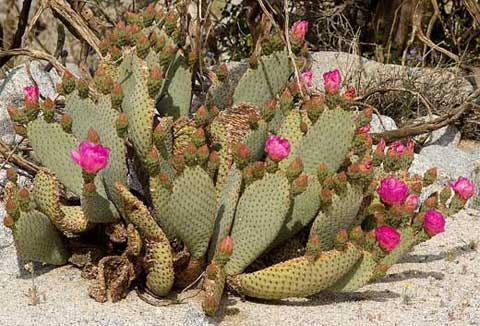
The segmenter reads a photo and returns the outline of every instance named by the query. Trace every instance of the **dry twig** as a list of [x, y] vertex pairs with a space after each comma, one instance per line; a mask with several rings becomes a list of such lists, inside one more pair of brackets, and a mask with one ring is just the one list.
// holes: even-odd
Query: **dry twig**
[[0, 51], [0, 61], [3, 57], [22, 56], [20, 55], [27, 56], [33, 58], [47, 61], [57, 70], [60, 75], [66, 70], [66, 67], [61, 64], [55, 57], [51, 55], [41, 51], [25, 48], [20, 48], [4, 51]]

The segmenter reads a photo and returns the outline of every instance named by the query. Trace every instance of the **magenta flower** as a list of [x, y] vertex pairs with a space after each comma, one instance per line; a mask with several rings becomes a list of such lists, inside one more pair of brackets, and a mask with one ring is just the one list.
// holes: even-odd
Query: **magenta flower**
[[24, 88], [23, 87], [24, 99], [25, 105], [28, 107], [36, 107], [38, 106], [39, 98], [39, 90], [37, 86], [33, 85], [32, 85]]
[[293, 38], [296, 42], [301, 43], [305, 40], [305, 36], [308, 29], [308, 25], [309, 25], [308, 21], [301, 20], [295, 22], [292, 27], [291, 32]]
[[367, 133], [370, 131], [371, 125], [369, 124], [367, 124], [361, 127], [356, 130], [356, 134], [360, 134]]
[[463, 177], [459, 177], [455, 182], [449, 182], [449, 184], [455, 192], [459, 197], [465, 200], [467, 200], [475, 194], [475, 186], [473, 182], [467, 178]]
[[404, 206], [405, 206], [406, 211], [411, 213], [411, 212], [415, 211], [415, 210], [417, 207], [419, 199], [418, 195], [414, 194], [410, 194], [405, 200]]
[[312, 87], [313, 72], [310, 69], [305, 71], [301, 74], [301, 78], [307, 87]]
[[82, 141], [79, 146], [78, 150], [71, 150], [71, 157], [74, 162], [78, 165], [85, 171], [91, 174], [96, 174], [100, 170], [105, 168], [108, 164], [110, 149], [101, 145], [102, 144], [97, 144], [87, 141]]
[[398, 231], [391, 227], [386, 225], [383, 225], [377, 228], [376, 227], [375, 233], [376, 239], [380, 247], [384, 250], [389, 252], [396, 248], [400, 241], [401, 236]]
[[444, 232], [445, 228], [445, 220], [442, 214], [437, 211], [433, 209], [429, 209], [425, 214], [423, 223], [424, 229], [428, 235], [433, 236], [440, 233]]
[[283, 138], [279, 136], [270, 135], [266, 141], [265, 150], [271, 160], [278, 162], [284, 159], [289, 155], [290, 151], [290, 145], [287, 139]]
[[407, 185], [403, 182], [393, 177], [385, 177], [382, 181], [377, 191], [382, 201], [390, 205], [399, 204], [403, 202], [408, 195], [409, 190]]
[[389, 147], [388, 152], [390, 154], [402, 154], [405, 152], [407, 148], [402, 142], [398, 141], [394, 141]]
[[334, 70], [330, 71], [323, 74], [324, 83], [324, 87], [327, 94], [332, 95], [337, 94], [339, 91], [341, 87], [341, 82], [342, 80], [340, 72], [337, 68]]

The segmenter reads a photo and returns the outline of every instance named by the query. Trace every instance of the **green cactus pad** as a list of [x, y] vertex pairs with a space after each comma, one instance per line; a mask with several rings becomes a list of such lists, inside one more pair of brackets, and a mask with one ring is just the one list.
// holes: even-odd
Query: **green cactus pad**
[[333, 246], [335, 237], [340, 229], [346, 229], [352, 225], [358, 213], [363, 200], [363, 192], [360, 187], [349, 184], [344, 195], [333, 195], [331, 206], [325, 211], [320, 211], [313, 224], [311, 229], [311, 233], [315, 233], [319, 235], [320, 239], [320, 248], [323, 250], [330, 250]]
[[291, 154], [285, 161], [284, 166], [288, 166], [295, 157], [300, 156], [304, 165], [304, 172], [310, 175], [316, 175], [318, 167], [320, 163], [326, 163], [332, 172], [336, 172], [344, 160], [351, 146], [355, 128], [353, 122], [352, 117], [350, 112], [343, 111], [342, 109], [326, 110], [298, 144], [292, 148]]
[[275, 240], [275, 245], [280, 243], [283, 241], [288, 239], [309, 224], [316, 217], [320, 207], [320, 201], [319, 194], [321, 187], [316, 177], [310, 177], [308, 183], [307, 189], [302, 193], [294, 197], [293, 202], [293, 206], [287, 218], [285, 223], [280, 232], [279, 237]]
[[27, 129], [29, 140], [36, 155], [45, 166], [55, 173], [61, 183], [69, 190], [78, 195], [82, 193], [82, 186], [83, 182], [81, 169], [74, 163], [70, 156], [70, 151], [77, 148], [77, 141], [73, 136], [63, 131], [62, 127], [58, 124], [54, 123], [48, 123], [41, 119], [37, 119], [28, 124]]
[[171, 192], [160, 184], [159, 176], [155, 176], [150, 178], [150, 190], [152, 201], [154, 208], [153, 215], [156, 221], [164, 231], [169, 239], [173, 239], [175, 236], [175, 231], [174, 226], [170, 223], [172, 219], [166, 218], [170, 215], [169, 206], [168, 204], [171, 196]]
[[159, 151], [161, 155], [164, 160], [168, 160], [172, 157], [173, 143], [174, 139], [173, 138], [173, 125], [174, 121], [173, 117], [165, 117], [160, 120], [158, 127], [163, 131], [163, 138], [160, 144], [156, 144]]
[[[121, 200], [114, 188], [115, 182], [126, 183], [127, 176], [126, 155], [126, 148], [123, 139], [119, 138], [116, 131], [115, 123], [118, 117], [118, 112], [111, 108], [110, 96], [100, 96], [97, 103], [93, 103], [90, 99], [81, 99], [76, 92], [67, 98], [66, 109], [73, 118], [72, 131], [78, 139], [86, 139], [88, 131], [91, 127], [96, 130], [99, 136], [102, 144], [110, 149], [109, 165], [98, 174], [103, 178], [108, 196], [117, 207], [121, 207]], [[105, 223], [113, 220], [104, 220]]]
[[146, 284], [147, 288], [154, 294], [158, 296], [164, 296], [168, 294], [173, 286], [174, 280], [173, 259], [170, 247], [168, 243], [149, 242], [147, 246], [146, 258], [149, 260], [147, 269]]
[[390, 267], [392, 266], [400, 260], [402, 256], [406, 254], [413, 246], [420, 242], [415, 236], [414, 230], [409, 227], [399, 231], [401, 235], [400, 243], [385, 257], [380, 262]]
[[213, 280], [206, 277], [203, 283], [203, 288], [205, 292], [205, 298], [202, 306], [204, 311], [207, 315], [212, 316], [216, 313], [220, 304], [224, 289], [226, 276], [224, 268], [218, 267], [218, 270]]
[[266, 250], [276, 238], [283, 225], [291, 203], [290, 198], [290, 185], [286, 177], [280, 174], [267, 174], [264, 178], [256, 181], [249, 185], [245, 190], [239, 201], [234, 222], [231, 233], [234, 243], [235, 249], [231, 258], [226, 267], [226, 271], [228, 275], [234, 275], [240, 273]]
[[48, 216], [54, 225], [62, 232], [75, 233], [80, 233], [86, 231], [89, 227], [89, 222], [81, 211], [80, 207], [74, 207], [80, 211], [80, 214], [73, 214], [73, 211], [66, 209], [68, 214], [65, 214], [64, 208], [67, 206], [62, 206], [59, 201], [59, 185], [54, 176], [50, 175], [44, 171], [39, 171], [35, 177], [33, 183], [33, 197], [39, 211]]
[[152, 132], [154, 111], [155, 109], [154, 100], [149, 97], [147, 82], [148, 71], [146, 65], [132, 52], [125, 52], [123, 61], [119, 68], [119, 82], [122, 86], [123, 92], [125, 95], [123, 100], [122, 107], [128, 118], [129, 123], [128, 126], [129, 134], [136, 150], [140, 157], [144, 160], [152, 146]]
[[352, 292], [368, 284], [374, 275], [375, 268], [377, 264], [373, 258], [371, 253], [364, 251], [362, 256], [348, 273], [344, 275], [341, 279], [332, 286], [331, 289], [338, 292]]
[[14, 223], [13, 234], [18, 255], [25, 260], [37, 261], [49, 264], [58, 265], [64, 265], [67, 261], [69, 256], [64, 246], [57, 230], [48, 217], [38, 211], [33, 210], [28, 212], [22, 212], [20, 218]]
[[232, 166], [226, 180], [218, 201], [215, 224], [208, 257], [209, 262], [211, 260], [215, 252], [218, 242], [222, 240], [225, 236], [229, 235], [233, 222], [236, 208], [242, 184], [242, 172], [234, 166]]
[[242, 142], [246, 144], [249, 148], [251, 152], [252, 158], [254, 160], [258, 160], [262, 158], [265, 154], [265, 144], [268, 134], [268, 126], [266, 122], [261, 119], [258, 124], [258, 128], [250, 131], [245, 137]]
[[163, 218], [171, 220], [165, 223], [174, 226], [175, 234], [184, 242], [192, 256], [198, 260], [205, 256], [212, 233], [215, 221], [216, 199], [216, 191], [211, 179], [205, 171], [200, 167], [197, 166], [192, 168], [188, 167], [184, 170], [182, 175], [175, 180], [169, 203], [169, 215]]
[[[283, 121], [279, 129], [277, 134], [282, 137], [287, 139], [292, 149], [301, 141], [304, 135], [300, 128], [301, 121], [310, 121], [309, 119], [305, 119], [301, 110], [294, 110], [290, 111]], [[292, 158], [286, 160], [282, 160], [279, 164], [280, 168], [285, 169], [288, 165], [295, 157], [290, 157]], [[279, 113], [283, 115], [282, 111]]]
[[240, 79], [247, 70], [249, 65], [246, 63], [237, 63], [235, 64], [230, 64], [230, 69], [228, 73], [227, 78], [222, 82], [215, 80], [209, 90], [207, 97], [207, 105], [212, 106], [217, 106], [221, 110], [225, 109], [233, 104], [233, 94], [237, 86]]
[[277, 264], [262, 270], [248, 274], [242, 274], [231, 278], [230, 282], [233, 288], [245, 296], [266, 299], [279, 299], [293, 297], [304, 297], [312, 295], [330, 287], [345, 275], [355, 264], [361, 256], [361, 251], [351, 244], [350, 244], [342, 251], [333, 250], [321, 253], [314, 261], [310, 261], [305, 257], [301, 257]]
[[239, 81], [233, 96], [233, 104], [248, 103], [260, 108], [269, 100], [281, 92], [288, 82], [289, 77], [293, 72], [287, 50], [272, 53], [271, 55], [260, 57], [258, 67], [255, 69], [249, 68]]
[[220, 163], [217, 174], [216, 187], [219, 191], [223, 188], [230, 170], [231, 162], [232, 164], [231, 147], [229, 144], [228, 133], [226, 128], [222, 122], [218, 119], [215, 119], [212, 123], [210, 127], [216, 143], [220, 145], [218, 152]]
[[190, 111], [192, 92], [192, 74], [186, 62], [185, 58], [178, 53], [175, 59], [168, 69], [162, 89], [162, 97], [157, 106], [159, 113], [164, 116], [171, 116], [175, 118], [182, 116], [188, 116]]

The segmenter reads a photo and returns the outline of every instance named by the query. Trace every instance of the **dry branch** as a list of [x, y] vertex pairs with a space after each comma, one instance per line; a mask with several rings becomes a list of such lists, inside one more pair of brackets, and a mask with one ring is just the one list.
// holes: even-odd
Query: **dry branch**
[[44, 52], [26, 48], [22, 48], [20, 49], [15, 49], [3, 51], [0, 51], [0, 60], [5, 57], [20, 56], [20, 55], [27, 56], [37, 59], [44, 60], [48, 61], [58, 72], [61, 76], [66, 69], [61, 63], [59, 63], [57, 59], [53, 56]]

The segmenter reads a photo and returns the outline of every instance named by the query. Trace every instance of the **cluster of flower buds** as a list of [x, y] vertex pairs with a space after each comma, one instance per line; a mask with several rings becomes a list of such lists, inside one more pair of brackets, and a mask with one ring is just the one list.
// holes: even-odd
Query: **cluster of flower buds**
[[97, 88], [101, 93], [106, 95], [111, 93], [112, 89], [113, 89], [114, 83], [112, 76], [109, 74], [107, 72], [103, 65], [99, 65], [95, 73], [94, 81]]
[[408, 170], [408, 169], [413, 161], [414, 155], [414, 142], [410, 138], [405, 146], [401, 141], [395, 141], [390, 145], [384, 158], [383, 164], [384, 170], [388, 172], [402, 170]]

